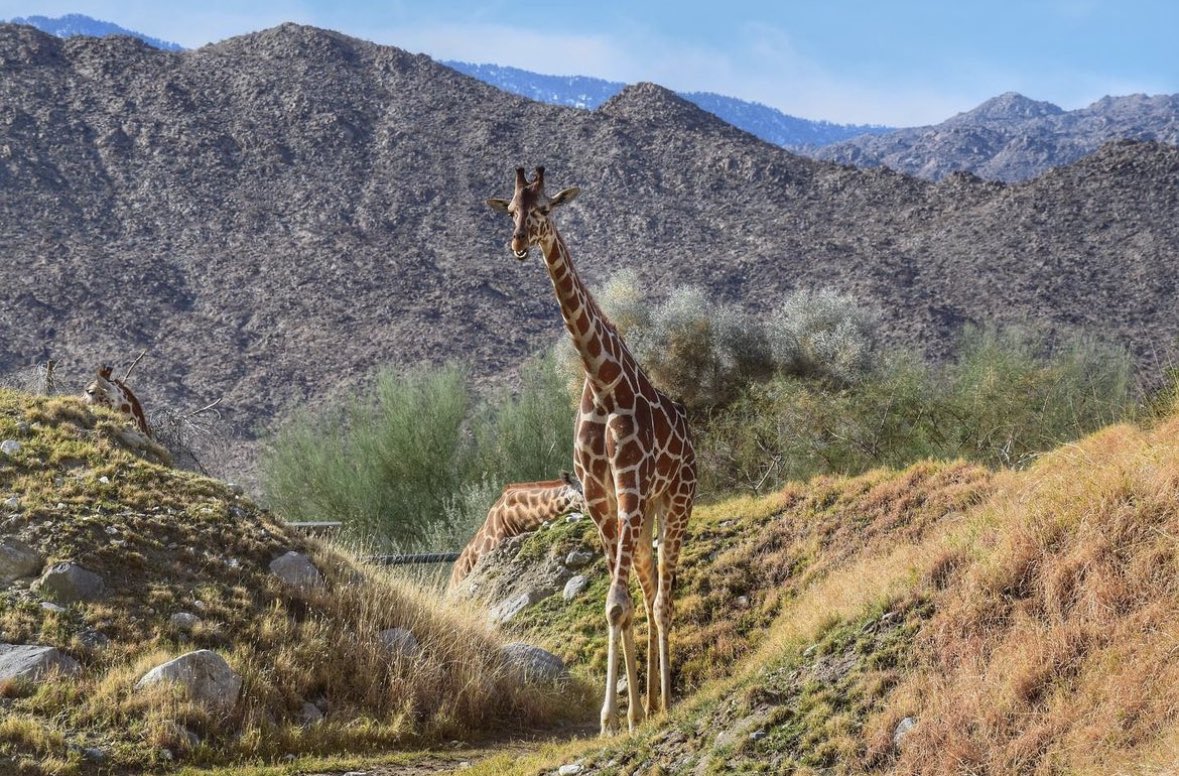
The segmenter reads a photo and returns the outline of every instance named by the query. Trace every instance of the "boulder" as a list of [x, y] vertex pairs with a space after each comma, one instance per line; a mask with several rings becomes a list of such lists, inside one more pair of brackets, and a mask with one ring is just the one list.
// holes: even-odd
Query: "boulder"
[[574, 550], [566, 556], [564, 564], [568, 569], [580, 569], [592, 563], [598, 557], [595, 553], [584, 550]]
[[0, 680], [11, 679], [21, 679], [34, 682], [41, 681], [55, 671], [63, 676], [71, 676], [80, 672], [81, 666], [73, 659], [51, 646], [0, 644]]
[[169, 619], [169, 623], [178, 630], [185, 631], [190, 631], [201, 621], [199, 617], [189, 612], [178, 612], [171, 615]]
[[420, 655], [421, 649], [417, 638], [412, 632], [404, 628], [392, 628], [378, 632], [378, 639], [390, 656], [394, 658], [412, 659]]
[[306, 592], [324, 586], [324, 581], [320, 573], [308, 557], [301, 553], [293, 551], [288, 552], [272, 561], [269, 565], [270, 570], [287, 586], [302, 592]]
[[15, 456], [21, 450], [22, 446], [18, 441], [11, 439], [7, 439], [0, 443], [0, 452], [7, 456]]
[[902, 746], [903, 741], [916, 725], [916, 720], [912, 717], [905, 717], [897, 724], [892, 737], [892, 742], [895, 749], [900, 750]]
[[42, 568], [43, 560], [40, 554], [23, 542], [15, 538], [8, 538], [0, 542], [0, 584], [5, 585], [19, 578], [36, 575]]
[[569, 601], [575, 598], [585, 591], [589, 585], [589, 581], [587, 577], [583, 575], [578, 575], [571, 578], [566, 584], [563, 593], [564, 600]]
[[241, 678], [218, 653], [209, 650], [200, 650], [188, 653], [154, 668], [142, 677], [134, 687], [138, 691], [161, 682], [176, 682], [185, 687], [188, 697], [213, 712], [226, 713], [232, 710], [237, 700], [242, 684]]
[[59, 603], [69, 603], [99, 599], [105, 591], [105, 582], [101, 576], [69, 561], [55, 564], [45, 571], [34, 586], [42, 595]]
[[491, 608], [489, 612], [489, 619], [494, 624], [501, 624], [509, 621], [526, 608], [551, 595], [550, 591], [531, 589], [503, 601]]
[[560, 658], [544, 649], [522, 642], [512, 642], [501, 648], [510, 670], [525, 684], [546, 684], [567, 682], [571, 676]]

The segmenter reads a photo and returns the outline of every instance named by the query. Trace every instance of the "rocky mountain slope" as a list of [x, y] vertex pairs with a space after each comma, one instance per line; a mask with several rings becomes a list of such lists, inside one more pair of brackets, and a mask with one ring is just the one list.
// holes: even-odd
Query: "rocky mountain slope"
[[[889, 127], [873, 125], [847, 125], [799, 118], [762, 104], [708, 92], [681, 92], [680, 96], [707, 111], [767, 142], [791, 149], [813, 149], [866, 134], [879, 134], [891, 131]], [[506, 91], [541, 102], [580, 108], [594, 109], [627, 87], [624, 83], [583, 76], [557, 76], [540, 74], [516, 68], [489, 64], [474, 64], [457, 61], [442, 61], [448, 66]]]
[[1065, 111], [1052, 103], [1034, 101], [1015, 93], [1006, 93], [937, 125], [902, 129], [871, 136], [862, 136], [814, 150], [815, 158], [860, 166], [882, 166], [935, 181], [957, 171], [967, 171], [986, 179], [1012, 182], [1028, 180], [1052, 168], [1071, 163], [1097, 150], [1103, 143], [1131, 138], [1179, 145], [1179, 95], [1133, 95], [1104, 98], [1081, 110]]
[[537, 261], [519, 265], [504, 248], [510, 226], [483, 203], [510, 190], [513, 166], [545, 164], [552, 187], [580, 184], [583, 194], [557, 217], [578, 266], [592, 284], [628, 267], [659, 294], [689, 283], [756, 311], [770, 311], [792, 288], [832, 286], [882, 308], [889, 337], [940, 354], [965, 321], [1032, 321], [1055, 327], [1081, 327], [1128, 345], [1152, 368], [1173, 355], [1179, 320], [1174, 301], [1179, 249], [1179, 149], [1161, 143], [1120, 143], [1017, 187], [957, 175], [936, 185], [881, 169], [858, 170], [800, 158], [733, 127], [665, 89], [647, 83], [629, 87], [593, 112], [541, 104], [493, 88], [421, 56], [290, 23], [188, 52], [166, 53], [127, 38], [55, 38], [24, 26], [0, 27], [0, 374], [53, 356], [62, 380], [79, 387], [100, 361], [123, 363], [148, 349], [135, 381], [145, 406], [199, 407], [218, 397], [247, 433], [295, 406], [332, 397], [365, 379], [380, 364], [462, 359], [482, 379], [502, 374], [562, 333], [547, 276]]

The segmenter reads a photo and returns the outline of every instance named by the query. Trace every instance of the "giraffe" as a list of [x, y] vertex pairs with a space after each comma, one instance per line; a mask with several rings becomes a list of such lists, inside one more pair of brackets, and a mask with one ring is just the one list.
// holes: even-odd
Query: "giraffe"
[[455, 563], [449, 584], [451, 590], [466, 576], [482, 557], [506, 539], [538, 528], [543, 522], [573, 511], [586, 511], [580, 482], [564, 471], [561, 479], [535, 482], [508, 484], [488, 512], [485, 522], [468, 543]]
[[86, 403], [109, 407], [129, 417], [147, 438], [154, 439], [154, 435], [140, 402], [123, 380], [112, 377], [112, 366], [104, 365], [98, 369], [96, 379], [86, 386], [83, 398]]
[[[523, 168], [517, 168], [513, 199], [489, 199], [489, 206], [512, 216], [514, 227], [508, 247], [517, 260], [526, 260], [533, 245], [541, 249], [566, 328], [579, 354], [586, 377], [575, 424], [574, 472], [583, 484], [586, 505], [602, 541], [611, 581], [605, 604], [608, 635], [606, 690], [601, 715], [601, 735], [610, 735], [618, 731], [617, 671], [619, 642], [628, 683], [628, 727], [632, 732], [645, 714], [639, 702], [629, 578], [633, 569], [642, 591], [648, 624], [646, 715], [667, 711], [671, 692], [669, 636], [676, 565], [696, 491], [695, 457], [685, 409], [653, 386], [576, 271], [567, 248], [550, 215], [552, 209], [574, 200], [580, 188], [566, 188], [551, 198], [544, 193], [544, 168], [539, 166], [530, 182]], [[658, 536], [657, 569], [652, 554], [652, 535]]]

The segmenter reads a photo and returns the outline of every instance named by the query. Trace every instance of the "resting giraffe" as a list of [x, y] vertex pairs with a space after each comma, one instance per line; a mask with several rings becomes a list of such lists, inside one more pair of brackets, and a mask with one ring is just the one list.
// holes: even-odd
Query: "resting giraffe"
[[455, 562], [449, 584], [452, 589], [472, 570], [479, 560], [506, 539], [536, 529], [544, 522], [569, 512], [586, 510], [580, 483], [569, 474], [563, 472], [562, 479], [524, 483], [508, 484], [488, 512], [485, 522], [471, 539]]
[[[574, 186], [549, 198], [543, 191], [544, 167], [537, 167], [533, 181], [528, 181], [523, 168], [517, 168], [513, 199], [490, 199], [487, 204], [512, 216], [514, 227], [509, 247], [516, 259], [525, 260], [532, 245], [541, 248], [567, 330], [581, 358], [585, 379], [575, 430], [574, 469], [583, 485], [587, 507], [602, 540], [611, 579], [605, 609], [609, 633], [605, 700], [601, 712], [602, 735], [617, 732], [617, 649], [621, 640], [628, 686], [628, 724], [631, 731], [642, 720], [636, 672], [629, 576], [633, 567], [642, 589], [648, 621], [646, 712], [650, 714], [668, 709], [671, 689], [669, 642], [676, 563], [695, 497], [696, 477], [694, 451], [684, 408], [654, 387], [577, 274], [565, 244], [549, 215], [553, 208], [570, 202], [580, 191]], [[658, 523], [658, 571], [653, 565], [651, 536]]]
[[140, 402], [123, 380], [112, 377], [112, 367], [107, 364], [98, 369], [96, 379], [86, 386], [84, 397], [86, 403], [109, 407], [129, 417], [144, 435], [150, 438], [154, 436]]

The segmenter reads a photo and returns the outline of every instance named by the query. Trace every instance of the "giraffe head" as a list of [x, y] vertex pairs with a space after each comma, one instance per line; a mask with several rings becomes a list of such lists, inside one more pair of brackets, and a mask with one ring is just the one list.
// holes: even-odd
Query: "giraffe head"
[[142, 431], [150, 437], [152, 433], [145, 414], [138, 400], [127, 385], [122, 380], [112, 377], [112, 367], [107, 364], [98, 369], [95, 380], [86, 386], [83, 398], [84, 403], [108, 407], [128, 416]]
[[538, 244], [552, 232], [552, 226], [548, 217], [551, 209], [572, 201], [581, 190], [576, 187], [566, 188], [550, 198], [544, 192], [544, 167], [537, 167], [532, 182], [528, 181], [523, 167], [517, 167], [516, 172], [515, 191], [511, 200], [493, 198], [486, 201], [492, 208], [508, 213], [513, 219], [514, 228], [508, 247], [519, 261], [527, 258], [530, 247]]

